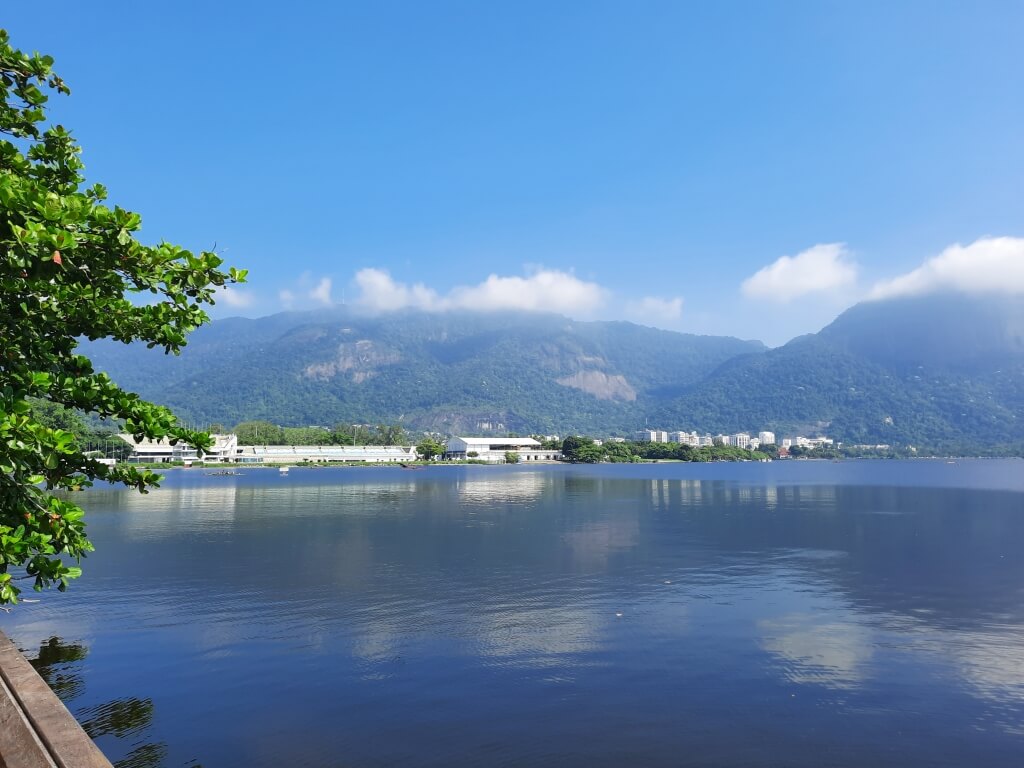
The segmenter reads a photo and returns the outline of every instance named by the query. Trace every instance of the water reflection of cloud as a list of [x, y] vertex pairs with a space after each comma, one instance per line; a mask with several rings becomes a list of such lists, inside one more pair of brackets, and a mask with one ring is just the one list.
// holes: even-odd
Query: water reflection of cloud
[[764, 619], [757, 623], [761, 646], [778, 659], [786, 677], [794, 682], [818, 684], [838, 688], [856, 688], [865, 678], [865, 668], [873, 653], [871, 630], [854, 622], [831, 621], [823, 623], [812, 614], [796, 613], [773, 619]]
[[565, 532], [562, 537], [571, 552], [574, 564], [587, 568], [596, 568], [605, 569], [609, 558], [614, 552], [628, 550], [637, 546], [640, 534], [638, 517], [635, 513], [629, 516], [619, 516], [603, 522], [585, 523], [579, 529]]
[[591, 609], [565, 606], [536, 606], [514, 605], [503, 610], [469, 619], [476, 625], [473, 634], [480, 654], [500, 664], [538, 669], [567, 669], [581, 664], [580, 658], [570, 661], [565, 657], [579, 657], [596, 649], [604, 626], [608, 619]]
[[1024, 721], [1020, 718], [1024, 705], [1024, 629], [1015, 626], [983, 631], [945, 631], [940, 633], [928, 632], [922, 644], [935, 655], [946, 659], [969, 686], [968, 691], [992, 705], [986, 720], [1011, 733], [1024, 736]]
[[370, 663], [378, 663], [390, 660], [399, 656], [399, 649], [409, 630], [401, 621], [394, 617], [390, 619], [379, 618], [360, 627], [354, 634], [352, 640], [352, 654], [357, 658]]

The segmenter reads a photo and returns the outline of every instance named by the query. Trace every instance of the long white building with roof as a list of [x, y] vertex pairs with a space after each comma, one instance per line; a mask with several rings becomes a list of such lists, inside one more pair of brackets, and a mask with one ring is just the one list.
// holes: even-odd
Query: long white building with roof
[[172, 447], [167, 439], [136, 441], [131, 434], [121, 434], [121, 438], [133, 447], [129, 462], [160, 463], [181, 462], [186, 464], [195, 463], [218, 463], [233, 462], [249, 464], [342, 463], [403, 463], [416, 461], [418, 457], [414, 447], [369, 445], [365, 446], [313, 445], [299, 446], [279, 445], [239, 446], [235, 434], [212, 434], [213, 444], [200, 458], [197, 449], [181, 441]]
[[520, 462], [556, 461], [561, 459], [561, 451], [554, 449], [544, 449], [537, 440], [530, 438], [488, 437], [452, 437], [447, 442], [445, 458], [455, 460], [475, 459], [492, 463], [504, 463], [506, 459], [505, 453], [516, 453]]
[[242, 446], [238, 448], [234, 460], [239, 463], [250, 464], [342, 463], [406, 463], [416, 461], [418, 456], [413, 446], [342, 446], [336, 445], [310, 446], [266, 445], [264, 446]]

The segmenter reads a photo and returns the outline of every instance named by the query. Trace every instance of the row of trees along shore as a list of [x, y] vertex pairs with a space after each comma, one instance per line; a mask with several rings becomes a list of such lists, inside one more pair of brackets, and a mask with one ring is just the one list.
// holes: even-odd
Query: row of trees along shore
[[560, 444], [555, 441], [545, 441], [545, 447], [556, 447], [561, 450], [565, 461], [576, 463], [593, 463], [605, 461], [615, 463], [624, 463], [653, 460], [669, 460], [703, 462], [721, 460], [731, 461], [760, 460], [778, 457], [776, 445], [764, 446], [755, 451], [729, 446], [707, 446], [698, 448], [686, 445], [673, 443], [621, 442], [604, 442], [599, 445], [591, 437], [571, 436], [564, 439]]
[[[315, 426], [289, 427], [277, 425], [269, 421], [242, 421], [231, 430], [237, 437], [240, 445], [407, 445], [410, 439], [402, 426], [385, 424], [369, 425], [343, 423], [330, 427]], [[212, 433], [221, 433], [226, 431], [222, 425], [214, 424], [208, 429]]]

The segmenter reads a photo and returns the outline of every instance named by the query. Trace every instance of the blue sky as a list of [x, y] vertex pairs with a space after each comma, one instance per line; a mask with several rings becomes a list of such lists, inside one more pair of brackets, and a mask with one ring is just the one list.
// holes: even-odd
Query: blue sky
[[17, 47], [51, 53], [74, 94], [51, 101], [51, 116], [73, 129], [84, 148], [89, 179], [107, 184], [113, 201], [143, 214], [143, 237], [220, 251], [230, 264], [250, 269], [250, 284], [221, 299], [213, 314], [259, 315], [341, 301], [381, 311], [406, 306], [437, 310], [499, 306], [558, 311], [580, 318], [626, 319], [683, 331], [737, 335], [776, 344], [821, 327], [857, 299], [975, 282], [1024, 292], [1024, 4], [1017, 2], [722, 2], [407, 2], [368, 3], [56, 3], [45, 13], [25, 2], [5, 9], [3, 22]]

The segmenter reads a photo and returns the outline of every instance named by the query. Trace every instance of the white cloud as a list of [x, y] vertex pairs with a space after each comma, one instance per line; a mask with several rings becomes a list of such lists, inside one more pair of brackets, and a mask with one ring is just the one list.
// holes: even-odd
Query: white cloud
[[294, 292], [288, 289], [281, 289], [278, 295], [281, 303], [284, 307], [290, 309], [293, 305], [296, 298]]
[[790, 680], [797, 683], [809, 683], [839, 688], [855, 687], [863, 680], [873, 653], [873, 638], [870, 630], [856, 623], [840, 622], [823, 622], [820, 616], [798, 613], [758, 622], [757, 627], [762, 636], [761, 643], [763, 647], [782, 661], [781, 668]]
[[651, 323], [673, 323], [681, 319], [684, 301], [682, 297], [665, 298], [652, 296], [647, 296], [638, 300], [627, 302], [626, 307], [626, 313], [642, 322]]
[[783, 256], [770, 265], [765, 267], [743, 282], [742, 289], [745, 296], [786, 302], [798, 297], [813, 293], [831, 291], [852, 285], [857, 278], [857, 267], [850, 257], [844, 243], [817, 244], [795, 256]]
[[397, 282], [386, 271], [367, 267], [356, 274], [355, 281], [360, 291], [357, 303], [369, 309], [377, 311], [392, 311], [404, 308], [412, 308], [429, 311], [442, 311], [456, 309], [483, 311], [507, 310], [546, 311], [574, 314], [586, 314], [599, 308], [604, 304], [607, 292], [598, 284], [581, 280], [570, 273], [553, 270], [539, 269], [526, 277], [490, 275], [484, 282], [470, 286], [457, 286], [444, 296], [422, 284], [409, 285]]
[[405, 308], [413, 308], [425, 310], [434, 310], [439, 309], [440, 300], [436, 292], [419, 283], [411, 286], [395, 282], [387, 271], [374, 268], [365, 268], [356, 273], [355, 282], [361, 293], [356, 302], [374, 311], [393, 311]]
[[251, 293], [235, 288], [228, 286], [223, 286], [217, 292], [216, 299], [222, 301], [228, 306], [236, 308], [241, 308], [251, 306], [254, 302], [254, 297]]
[[563, 312], [590, 312], [600, 307], [604, 300], [605, 291], [598, 284], [583, 281], [569, 273], [553, 270], [540, 270], [525, 278], [516, 276], [504, 277], [491, 275], [482, 283], [476, 286], [455, 288], [449, 296], [453, 304], [461, 308], [482, 310], [497, 309], [515, 309]]
[[868, 298], [879, 299], [922, 294], [945, 290], [952, 290], [970, 293], [1024, 294], [1024, 239], [1009, 237], [989, 238], [980, 238], [969, 245], [953, 244], [939, 254], [927, 260], [919, 267], [906, 274], [875, 284]]
[[333, 303], [331, 296], [332, 280], [328, 277], [322, 277], [314, 288], [309, 291], [309, 298], [320, 304], [329, 305]]

